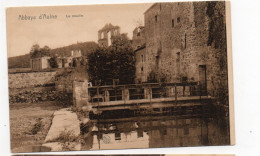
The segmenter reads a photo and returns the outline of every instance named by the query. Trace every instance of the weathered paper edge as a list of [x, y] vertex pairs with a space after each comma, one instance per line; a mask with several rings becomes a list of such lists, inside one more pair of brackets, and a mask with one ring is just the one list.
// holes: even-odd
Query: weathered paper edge
[[234, 95], [233, 76], [233, 70], [232, 51], [232, 42], [231, 23], [231, 5], [230, 7], [231, 2], [229, 0], [225, 2], [226, 4], [226, 22], [227, 44], [227, 48], [228, 74], [228, 78], [229, 96], [229, 112], [230, 130], [230, 145], [235, 145], [235, 128], [234, 109]]

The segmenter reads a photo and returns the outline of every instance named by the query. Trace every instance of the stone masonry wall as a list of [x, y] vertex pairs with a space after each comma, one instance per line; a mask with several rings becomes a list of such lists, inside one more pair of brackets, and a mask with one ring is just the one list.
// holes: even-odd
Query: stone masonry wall
[[142, 82], [146, 80], [145, 77], [146, 73], [143, 72], [145, 72], [144, 69], [145, 52], [145, 48], [141, 49], [137, 51], [136, 50], [135, 58], [136, 56], [135, 60], [136, 59], [135, 65], [136, 69], [135, 73], [136, 79], [135, 77], [135, 82], [138, 83]]
[[56, 71], [52, 71], [54, 72], [40, 72], [24, 73], [8, 74], [9, 82], [9, 88], [25, 88], [37, 86], [42, 86], [48, 84], [54, 83], [54, 79], [53, 79], [56, 73]]
[[52, 72], [41, 72], [27, 73], [23, 73], [9, 74], [9, 102], [12, 103], [33, 103], [45, 101], [59, 101], [63, 103], [64, 105], [73, 103], [72, 102], [72, 94], [68, 94], [64, 92], [56, 91], [56, 89], [54, 85], [55, 80], [54, 78], [56, 75], [56, 71]]
[[141, 47], [145, 44], [145, 30], [143, 26], [138, 26], [140, 27], [135, 28], [133, 32], [132, 42], [132, 46], [134, 50], [135, 50]]
[[180, 2], [178, 3], [158, 3], [154, 5], [148, 10], [145, 13], [146, 56], [145, 65], [146, 76], [149, 76], [152, 71], [156, 73], [158, 80], [163, 79], [168, 82], [180, 82], [182, 77], [187, 77], [188, 81], [199, 81], [199, 65], [206, 65], [206, 77], [208, 94], [214, 96], [219, 96], [221, 95], [227, 97], [228, 86], [227, 81], [227, 52], [225, 18], [225, 2]]

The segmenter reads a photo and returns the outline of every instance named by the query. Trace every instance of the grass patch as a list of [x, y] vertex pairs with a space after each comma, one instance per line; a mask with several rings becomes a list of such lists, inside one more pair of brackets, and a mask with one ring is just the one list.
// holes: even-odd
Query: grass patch
[[62, 108], [61, 106], [56, 104], [56, 102], [50, 101], [46, 102], [34, 103], [29, 104], [27, 103], [20, 103], [10, 104], [10, 122], [11, 144], [11, 150], [13, 153], [24, 152], [32, 152], [32, 146], [42, 145], [51, 125], [52, 120], [54, 111], [58, 110], [58, 109]]
[[59, 136], [59, 137], [49, 142], [59, 142], [64, 143], [69, 142], [73, 142], [77, 140], [77, 138], [73, 133], [73, 131], [69, 131], [65, 130], [66, 131], [62, 131]]
[[30, 132], [33, 136], [34, 135], [38, 133], [41, 129], [43, 125], [42, 124], [42, 120], [41, 122], [42, 118], [38, 118], [37, 117], [36, 122]]
[[49, 141], [50, 142], [57, 142], [61, 143], [62, 147], [62, 150], [65, 151], [70, 151], [74, 150], [76, 144], [79, 140], [79, 137], [75, 136], [73, 132], [74, 131], [70, 131], [64, 130], [66, 131], [62, 131], [59, 136], [59, 137], [53, 140]]

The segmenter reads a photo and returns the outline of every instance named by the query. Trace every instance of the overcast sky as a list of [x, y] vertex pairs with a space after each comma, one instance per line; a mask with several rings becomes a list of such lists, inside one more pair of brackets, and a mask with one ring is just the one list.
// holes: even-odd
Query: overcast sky
[[[37, 7], [15, 8], [7, 8], [7, 31], [8, 57], [16, 56], [25, 54], [29, 52], [32, 45], [38, 43], [42, 47], [46, 45], [51, 48], [55, 48], [68, 45], [79, 42], [93, 41], [97, 42], [98, 36], [97, 32], [107, 23], [120, 26], [121, 28], [121, 33], [128, 33], [128, 37], [132, 39], [132, 32], [137, 25], [144, 22], [144, 17], [143, 13], [153, 4], [150, 3], [146, 3], [142, 4], [131, 4], [109, 5], [97, 5], [75, 6], [47, 7]], [[51, 15], [57, 15], [57, 19], [38, 19], [41, 14]], [[35, 16], [37, 18], [33, 20], [23, 20], [19, 19], [19, 15]], [[66, 18], [66, 15], [83, 15], [83, 17]]]

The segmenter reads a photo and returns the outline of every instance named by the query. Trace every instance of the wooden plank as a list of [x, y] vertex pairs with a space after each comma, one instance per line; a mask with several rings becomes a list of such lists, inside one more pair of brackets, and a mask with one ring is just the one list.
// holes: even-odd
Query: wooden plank
[[[99, 106], [110, 106], [117, 105], [128, 104], [145, 103], [151, 103], [149, 102], [153, 103], [168, 102], [175, 102], [175, 97], [165, 97], [167, 98], [162, 98], [146, 99], [140, 99], [123, 101], [123, 100], [118, 101], [102, 102], [99, 103]], [[200, 96], [191, 96], [189, 97], [178, 97], [178, 100], [176, 101], [193, 101], [200, 100]], [[213, 98], [205, 96], [204, 96], [201, 96], [202, 101], [203, 100], [208, 99], [208, 100]], [[97, 104], [98, 103], [93, 103], [93, 106], [96, 106]]]
[[[145, 104], [141, 104], [138, 108], [137, 105], [117, 105], [105, 107], [100, 107], [98, 108], [100, 111], [104, 111], [119, 110], [127, 109], [132, 110], [137, 110], [137, 108], [142, 109], [147, 109], [147, 110], [155, 108], [163, 108], [180, 107], [188, 107], [201, 106], [204, 104], [198, 103], [185, 103], [179, 104], [175, 105], [177, 104], [167, 103], [164, 104], [160, 103], [156, 103], [149, 105], [151, 104], [147, 103]], [[93, 108], [97, 108], [98, 107], [96, 106], [91, 107]]]
[[95, 86], [89, 87], [89, 89], [100, 88], [124, 88], [124, 87], [129, 88], [144, 87], [152, 87], [152, 88], [156, 86], [157, 87], [161, 87], [162, 85], [167, 86], [182, 86], [197, 85], [197, 82], [191, 82], [187, 83], [149, 83], [135, 84], [119, 85], [115, 85], [115, 87], [113, 85], [99, 86]]
[[[198, 115], [189, 115], [185, 114], [187, 115], [178, 115], [177, 117], [175, 116], [168, 116], [170, 115], [164, 116], [142, 116], [142, 118], [141, 119], [138, 115], [138, 117], [119, 118], [113, 119], [104, 119], [92, 120], [93, 123], [109, 123], [107, 122], [112, 123], [129, 122], [131, 122], [135, 121], [142, 122], [151, 121], [149, 122], [156, 121], [161, 121], [170, 120], [183, 119], [200, 118], [201, 115], [197, 114]], [[191, 123], [189, 124], [193, 124], [195, 123]]]

